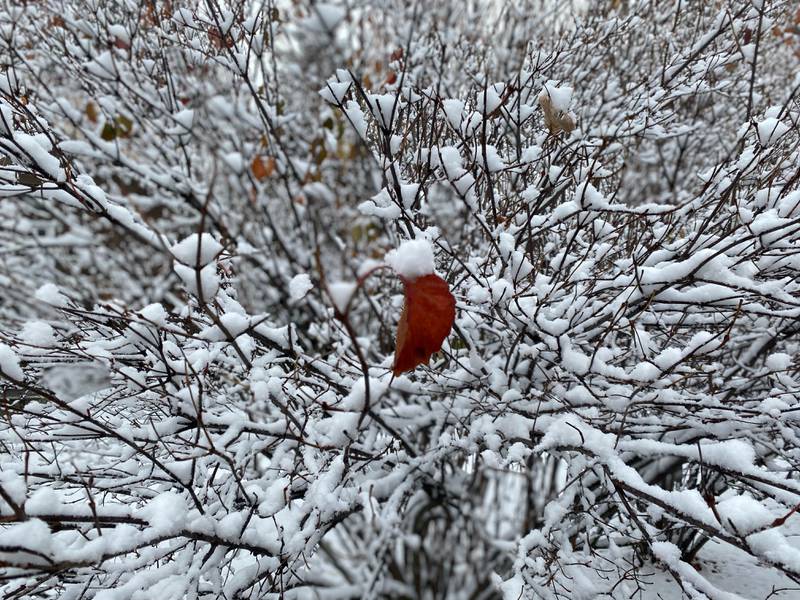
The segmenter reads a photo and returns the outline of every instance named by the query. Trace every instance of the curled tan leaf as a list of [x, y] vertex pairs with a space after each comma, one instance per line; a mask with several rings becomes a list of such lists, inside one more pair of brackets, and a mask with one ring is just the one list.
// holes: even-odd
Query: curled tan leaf
[[565, 113], [557, 110], [553, 107], [551, 99], [548, 94], [543, 94], [539, 96], [539, 103], [543, 111], [545, 124], [552, 135], [563, 131], [569, 133], [575, 129], [575, 123], [574, 119], [569, 113]]

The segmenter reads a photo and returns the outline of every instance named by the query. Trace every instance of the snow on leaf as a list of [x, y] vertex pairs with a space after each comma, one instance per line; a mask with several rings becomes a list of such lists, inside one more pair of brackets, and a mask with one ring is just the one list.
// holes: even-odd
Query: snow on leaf
[[443, 107], [449, 124], [457, 131], [459, 131], [463, 116], [464, 104], [463, 102], [457, 99], [445, 99], [443, 102]]
[[400, 208], [392, 199], [385, 187], [369, 200], [362, 202], [358, 207], [359, 211], [366, 215], [376, 216], [384, 219], [391, 220], [399, 218], [402, 213]]
[[431, 274], [435, 271], [433, 250], [430, 242], [424, 239], [416, 239], [403, 242], [397, 249], [392, 250], [386, 254], [385, 261], [397, 274], [406, 279], [413, 279], [423, 275]]
[[572, 97], [572, 88], [566, 87], [558, 87], [554, 81], [548, 81], [538, 96], [538, 100], [544, 114], [545, 124], [551, 133], [557, 133], [562, 130], [568, 133], [575, 129], [575, 119], [573, 115], [568, 112]]
[[357, 286], [356, 282], [344, 281], [337, 282], [328, 283], [327, 290], [334, 307], [341, 313], [345, 313], [348, 305], [352, 297], [356, 290]]
[[203, 267], [209, 263], [222, 251], [223, 247], [211, 234], [207, 233], [198, 234], [194, 233], [172, 246], [171, 251], [172, 255], [180, 262], [186, 265]]
[[762, 146], [767, 147], [772, 145], [787, 132], [790, 130], [789, 126], [774, 117], [768, 117], [761, 121], [757, 125], [759, 141]]
[[289, 287], [290, 295], [293, 300], [300, 300], [314, 287], [308, 274], [302, 273], [294, 276], [289, 283]]
[[20, 332], [20, 338], [27, 343], [38, 346], [46, 347], [55, 344], [56, 340], [55, 332], [52, 326], [45, 322], [41, 321], [30, 321], [25, 324]]
[[0, 343], [0, 370], [5, 376], [17, 381], [24, 381], [24, 374], [19, 364], [19, 358], [15, 352], [8, 345]]
[[183, 527], [187, 515], [187, 511], [185, 503], [180, 495], [174, 492], [164, 492], [154, 498], [140, 511], [142, 515], [150, 524], [152, 528], [160, 534], [166, 534], [174, 532]]
[[66, 296], [61, 293], [56, 285], [51, 283], [46, 283], [36, 290], [35, 294], [35, 298], [40, 301], [55, 306], [63, 306], [67, 304], [68, 300]]
[[342, 82], [332, 81], [328, 81], [325, 86], [319, 90], [319, 94], [323, 99], [332, 104], [343, 104], [345, 96], [349, 90], [352, 83], [348, 81]]
[[188, 291], [206, 302], [210, 302], [216, 295], [219, 288], [219, 279], [217, 275], [217, 267], [214, 262], [198, 269], [178, 263], [174, 263], [173, 269], [179, 277]]

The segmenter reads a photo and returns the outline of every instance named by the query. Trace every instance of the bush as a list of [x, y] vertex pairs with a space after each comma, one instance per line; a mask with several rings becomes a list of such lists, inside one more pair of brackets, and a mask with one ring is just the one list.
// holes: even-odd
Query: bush
[[[345, 3], [115, 0], [40, 1], [0, 8], [0, 395], [0, 588], [9, 598], [532, 598], [655, 597], [659, 593], [718, 599], [763, 577], [766, 597], [798, 593], [800, 551], [791, 543], [800, 499], [798, 456], [800, 269], [800, 37], [794, 3], [613, 1], [571, 11], [548, 0], [413, 3], [349, 0]], [[428, 364], [394, 377], [392, 358], [404, 291], [392, 270], [378, 269], [386, 253], [413, 239], [430, 250], [457, 303], [453, 332]], [[713, 572], [724, 559], [743, 566], [732, 580]]]

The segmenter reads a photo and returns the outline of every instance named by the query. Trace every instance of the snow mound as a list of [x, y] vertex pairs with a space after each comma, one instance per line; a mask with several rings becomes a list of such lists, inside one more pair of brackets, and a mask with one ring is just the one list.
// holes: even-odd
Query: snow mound
[[195, 266], [204, 266], [211, 262], [221, 251], [223, 247], [211, 234], [207, 233], [198, 234], [194, 233], [171, 247], [171, 252], [175, 259], [186, 265]]
[[344, 313], [351, 298], [355, 292], [357, 285], [353, 282], [341, 281], [328, 284], [328, 292], [332, 302], [339, 312]]
[[0, 344], [0, 372], [13, 380], [20, 381], [24, 381], [24, 374], [19, 365], [19, 359], [15, 352], [8, 346], [4, 344]]
[[392, 250], [385, 255], [385, 262], [399, 275], [405, 278], [412, 279], [435, 272], [433, 249], [429, 241], [422, 239], [404, 241], [397, 249]]
[[572, 100], [573, 88], [565, 86], [558, 87], [555, 81], [547, 81], [539, 95], [540, 99], [548, 97], [554, 109], [558, 111], [567, 112]]
[[760, 144], [764, 147], [767, 147], [773, 144], [791, 128], [777, 119], [778, 118], [770, 117], [763, 120], [758, 123], [758, 135]]
[[290, 295], [292, 300], [298, 300], [302, 298], [314, 287], [308, 274], [303, 273], [294, 276], [290, 281], [289, 288]]

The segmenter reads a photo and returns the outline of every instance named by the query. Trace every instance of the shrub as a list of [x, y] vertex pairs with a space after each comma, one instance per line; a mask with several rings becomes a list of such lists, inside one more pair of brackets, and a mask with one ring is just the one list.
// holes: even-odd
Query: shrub
[[[790, 594], [800, 576], [798, 550], [789, 542], [800, 497], [797, 426], [800, 289], [799, 15], [791, 2], [609, 2], [574, 12], [547, 0], [414, 3], [351, 0], [346, 3], [43, 0], [0, 8], [0, 378], [4, 398], [0, 432], [0, 589], [11, 598], [548, 598], [651, 597], [672, 587], [690, 598], [723, 598], [738, 585], [703, 568], [729, 555]], [[448, 340], [427, 365], [393, 377], [394, 336], [403, 301], [401, 283], [389, 269], [373, 270], [389, 251], [412, 239], [428, 245], [456, 300], [456, 321]]]

